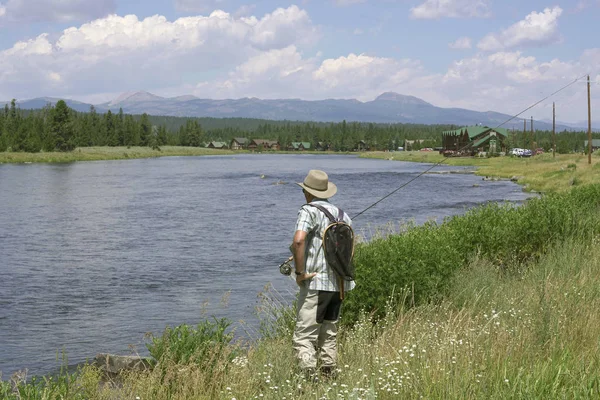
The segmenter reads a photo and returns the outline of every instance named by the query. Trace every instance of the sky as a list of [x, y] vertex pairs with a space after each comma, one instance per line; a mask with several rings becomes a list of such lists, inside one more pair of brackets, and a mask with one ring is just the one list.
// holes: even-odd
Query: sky
[[[370, 101], [387, 91], [416, 96], [437, 106], [517, 114], [542, 98], [585, 75], [591, 75], [592, 114], [600, 115], [600, 0], [280, 0], [0, 0], [0, 100], [61, 97], [97, 104], [113, 100], [124, 92], [143, 90], [165, 97], [188, 95], [216, 99], [252, 97], [268, 99], [281, 98], [319, 99], [338, 98]], [[521, 116], [547, 120], [552, 119], [552, 101], [556, 102], [557, 120], [576, 124], [587, 120], [587, 87], [584, 78]]]

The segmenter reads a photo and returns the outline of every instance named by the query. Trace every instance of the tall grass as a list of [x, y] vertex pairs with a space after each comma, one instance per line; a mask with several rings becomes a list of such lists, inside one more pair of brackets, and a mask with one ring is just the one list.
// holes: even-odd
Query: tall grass
[[550, 154], [544, 154], [528, 158], [504, 157], [482, 158], [446, 158], [435, 152], [374, 152], [361, 154], [361, 157], [386, 159], [390, 160], [435, 163], [443, 161], [443, 165], [460, 166], [477, 166], [476, 174], [482, 176], [490, 176], [507, 179], [514, 178], [528, 190], [534, 190], [540, 192], [555, 192], [568, 191], [574, 186], [600, 183], [600, 176], [597, 172], [600, 167], [600, 152], [595, 152], [592, 157], [592, 165], [588, 164], [588, 157], [580, 154], [559, 154], [554, 157]]
[[235, 151], [179, 146], [162, 146], [159, 150], [148, 147], [87, 147], [77, 148], [71, 152], [43, 152], [35, 153], [13, 152], [0, 152], [0, 163], [30, 163], [34, 162], [53, 163], [59, 163], [80, 161], [116, 160], [125, 159], [147, 158], [167, 156], [193, 156], [214, 155], [235, 154], [240, 153]]
[[[379, 318], [384, 314], [384, 306], [391, 293], [395, 293], [394, 300], [417, 304], [440, 298], [447, 294], [449, 282], [454, 273], [476, 256], [485, 260], [504, 271], [511, 268], [517, 268], [524, 263], [537, 258], [556, 242], [569, 238], [586, 239], [600, 232], [600, 185], [588, 185], [564, 194], [552, 194], [529, 200], [527, 205], [519, 208], [509, 204], [501, 205], [493, 203], [470, 210], [464, 215], [448, 218], [441, 224], [430, 222], [408, 230], [401, 235], [392, 235], [357, 246], [355, 260], [357, 287], [348, 293], [345, 305], [343, 321], [352, 325], [363, 310]], [[410, 291], [411, 295], [406, 298], [405, 291]]]

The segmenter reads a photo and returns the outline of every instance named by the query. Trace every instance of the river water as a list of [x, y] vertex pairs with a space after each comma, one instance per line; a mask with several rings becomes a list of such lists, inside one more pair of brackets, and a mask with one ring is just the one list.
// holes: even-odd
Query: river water
[[[160, 333], [167, 325], [194, 324], [212, 315], [232, 319], [238, 335], [252, 335], [258, 323], [254, 313], [258, 294], [268, 282], [289, 300], [295, 291], [293, 280], [278, 273], [277, 265], [288, 257], [297, 211], [305, 199], [295, 182], [302, 181], [309, 169], [324, 169], [339, 189], [332, 201], [353, 216], [430, 166], [424, 164], [362, 159], [352, 156], [316, 155], [241, 155], [233, 156], [180, 157], [59, 164], [0, 165], [0, 369], [4, 379], [17, 370], [28, 368], [30, 375], [48, 373], [61, 365], [63, 352], [71, 365], [104, 352], [146, 355], [144, 333]], [[485, 181], [472, 174], [426, 174], [361, 216], [354, 223], [356, 232], [368, 238], [382, 226], [412, 220], [417, 223], [461, 213], [467, 208], [489, 201], [521, 202], [529, 196], [517, 185], [506, 181]], [[438, 166], [433, 171], [464, 170], [469, 168]]]

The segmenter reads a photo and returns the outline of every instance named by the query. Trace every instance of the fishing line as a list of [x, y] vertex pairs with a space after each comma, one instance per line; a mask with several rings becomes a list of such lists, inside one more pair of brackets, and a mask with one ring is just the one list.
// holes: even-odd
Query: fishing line
[[[352, 217], [353, 221], [355, 219], [384, 200], [391, 196], [409, 184], [422, 176], [437, 166], [445, 162], [448, 158], [448, 157], [436, 163], [432, 166], [411, 179], [396, 189], [372, 204], [362, 211]], [[497, 126], [493, 129], [496, 129], [516, 118], [520, 115], [555, 95], [562, 91], [571, 86], [588, 75], [587, 73], [581, 77], [575, 79], [575, 80], [564, 86], [528, 107]], [[467, 148], [471, 144], [468, 144], [462, 148], [458, 150], [459, 152]]]

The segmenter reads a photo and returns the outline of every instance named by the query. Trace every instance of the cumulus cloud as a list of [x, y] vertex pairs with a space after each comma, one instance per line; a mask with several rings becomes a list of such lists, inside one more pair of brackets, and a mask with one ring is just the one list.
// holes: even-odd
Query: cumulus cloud
[[448, 44], [449, 48], [454, 49], [462, 50], [467, 49], [471, 49], [472, 45], [472, 43], [471, 38], [467, 37], [460, 37], [454, 42]]
[[524, 46], [542, 46], [557, 42], [561, 40], [558, 30], [558, 19], [561, 15], [563, 11], [558, 5], [551, 9], [547, 8], [541, 13], [533, 11], [522, 20], [516, 23], [499, 33], [494, 33], [486, 35], [478, 44], [478, 48], [487, 51], [494, 51], [519, 47]]
[[[578, 60], [568, 61], [557, 59], [549, 61], [540, 61], [519, 51], [488, 54], [480, 54], [455, 61], [440, 75], [426, 70], [418, 60], [379, 57], [363, 54], [354, 54], [321, 60], [317, 57], [306, 58], [294, 45], [284, 49], [273, 50], [256, 56], [236, 68], [224, 79], [203, 82], [197, 86], [194, 94], [205, 97], [230, 98], [248, 97], [321, 99], [328, 98], [355, 98], [365, 102], [371, 100], [383, 92], [390, 91], [416, 96], [442, 107], [459, 107], [481, 111], [496, 111], [508, 113], [517, 113], [600, 63], [600, 49], [591, 49], [584, 51]], [[585, 104], [585, 91], [575, 86], [554, 98], [560, 106], [563, 120], [578, 120]], [[547, 104], [542, 104], [530, 112], [536, 118], [547, 118]], [[600, 98], [594, 104], [600, 106]]]
[[491, 14], [489, 0], [426, 0], [425, 2], [416, 7], [411, 8], [411, 18], [418, 19], [460, 18], [479, 17], [489, 17]]
[[100, 90], [108, 92], [149, 86], [151, 82], [156, 87], [180, 84], [191, 76], [223, 69], [228, 70], [263, 52], [275, 49], [283, 49], [291, 45], [300, 46], [310, 46], [318, 36], [318, 32], [305, 11], [294, 6], [283, 9], [278, 9], [262, 17], [236, 18], [222, 11], [215, 11], [207, 16], [193, 16], [170, 21], [163, 16], [156, 15], [140, 20], [134, 15], [121, 16], [111, 15], [76, 27], [68, 28], [54, 41], [46, 33], [32, 40], [20, 42], [0, 53], [0, 86], [12, 96], [18, 98], [31, 97], [31, 88], [56, 93], [57, 88], [54, 72], [60, 75], [61, 90], [70, 93], [88, 93]]
[[208, 91], [221, 98], [231, 98], [253, 96], [268, 98], [281, 98], [298, 97], [308, 99], [320, 99], [332, 97], [341, 98], [356, 98], [362, 100], [370, 100], [390, 88], [398, 88], [412, 79], [417, 79], [423, 72], [420, 62], [408, 59], [399, 60], [352, 53], [347, 56], [319, 60], [319, 55], [306, 58], [294, 45], [284, 49], [270, 51], [256, 56], [232, 71], [226, 79], [198, 84], [195, 94], [200, 96]]
[[9, 0], [0, 4], [0, 22], [44, 22], [48, 21], [53, 22], [63, 22], [87, 20], [105, 16], [115, 11], [116, 7], [115, 0], [96, 0], [92, 1], [84, 0], [63, 0], [59, 1], [51, 0]]
[[[596, 71], [600, 61], [600, 49], [587, 49], [578, 59], [541, 61], [523, 51], [504, 50], [465, 57], [452, 62], [442, 74], [428, 71], [420, 61], [353, 53], [324, 57], [313, 48], [319, 35], [307, 14], [296, 6], [274, 11], [261, 17], [235, 17], [222, 11], [216, 11], [207, 16], [193, 16], [170, 21], [161, 15], [140, 19], [135, 16], [110, 16], [68, 29], [58, 36], [43, 34], [29, 40], [20, 41], [0, 53], [0, 98], [26, 98], [47, 95], [94, 101], [128, 90], [145, 89], [161, 95], [193, 94], [207, 98], [238, 98], [242, 97], [319, 99], [328, 98], [356, 98], [363, 101], [371, 100], [383, 92], [390, 91], [416, 96], [441, 107], [461, 107], [483, 111], [517, 112], [564, 84], [588, 71]], [[585, 108], [585, 90], [575, 85], [556, 99], [564, 121], [584, 119], [580, 114]], [[600, 99], [594, 100], [594, 107], [600, 107]], [[546, 118], [543, 107], [539, 117]]]

